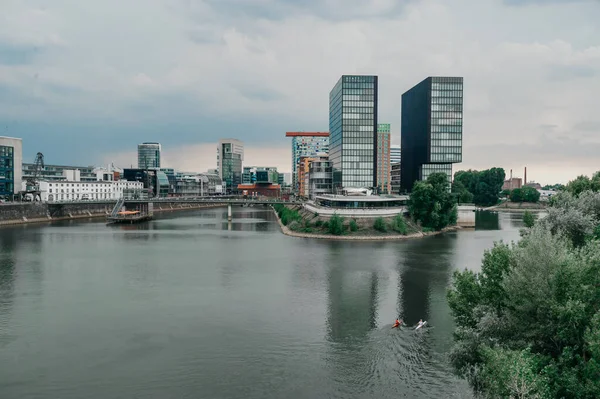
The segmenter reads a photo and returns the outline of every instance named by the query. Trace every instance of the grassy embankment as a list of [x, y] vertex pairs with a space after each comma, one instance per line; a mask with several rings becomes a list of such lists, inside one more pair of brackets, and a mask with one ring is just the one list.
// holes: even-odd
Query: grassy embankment
[[409, 235], [421, 232], [423, 231], [415, 224], [401, 215], [387, 218], [346, 218], [336, 215], [330, 217], [326, 217], [310, 212], [299, 206], [293, 206], [275, 205], [274, 208], [283, 224], [292, 231], [300, 233], [341, 236], [345, 235], [350, 236], [388, 236]]

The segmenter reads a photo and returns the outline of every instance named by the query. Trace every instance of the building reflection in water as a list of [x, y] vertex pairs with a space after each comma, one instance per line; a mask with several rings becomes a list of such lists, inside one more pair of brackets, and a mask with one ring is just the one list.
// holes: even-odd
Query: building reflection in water
[[[446, 290], [451, 278], [454, 248], [457, 237], [455, 232], [412, 241], [398, 248], [398, 312], [408, 325], [415, 325], [420, 319], [426, 320], [431, 324], [435, 322], [435, 318], [445, 313], [447, 309], [445, 304]], [[432, 303], [432, 299], [436, 301], [441, 303]]]
[[[328, 267], [327, 278], [328, 301], [327, 336], [330, 341], [341, 343], [349, 343], [356, 340], [364, 340], [370, 330], [376, 328], [378, 288], [378, 277], [376, 269], [371, 268], [369, 260], [370, 251], [362, 252], [350, 243], [331, 242], [327, 263]], [[357, 269], [356, 264], [362, 267]]]

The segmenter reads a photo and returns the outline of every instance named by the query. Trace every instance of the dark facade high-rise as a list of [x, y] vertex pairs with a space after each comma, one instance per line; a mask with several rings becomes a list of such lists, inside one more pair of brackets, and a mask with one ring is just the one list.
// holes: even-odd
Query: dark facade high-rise
[[462, 163], [463, 104], [463, 77], [428, 77], [402, 95], [401, 136], [402, 159], [401, 164], [401, 192], [410, 192], [415, 182], [426, 179], [431, 174], [437, 172], [447, 173], [450, 182], [452, 178], [452, 163]]
[[332, 167], [333, 185], [334, 194], [344, 188], [371, 188], [377, 186], [377, 129], [378, 121], [377, 117], [378, 103], [378, 76], [343, 75], [338, 81], [330, 93], [329, 105], [329, 118], [330, 133], [329, 158]]

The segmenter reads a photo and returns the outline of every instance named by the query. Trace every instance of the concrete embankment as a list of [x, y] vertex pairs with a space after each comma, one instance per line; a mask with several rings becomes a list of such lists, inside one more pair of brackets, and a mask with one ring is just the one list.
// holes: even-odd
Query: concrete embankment
[[461, 226], [451, 226], [446, 228], [441, 231], [427, 232], [428, 233], [421, 232], [405, 235], [394, 234], [384, 235], [342, 235], [338, 236], [329, 234], [320, 234], [299, 232], [293, 231], [283, 224], [274, 208], [273, 210], [277, 220], [283, 234], [293, 237], [332, 240], [363, 241], [380, 241], [401, 240], [422, 238], [439, 234], [450, 231], [460, 230]]
[[[113, 209], [115, 202], [97, 203], [90, 203], [64, 204], [59, 206], [55, 204], [41, 203], [24, 203], [4, 204], [0, 205], [0, 226], [58, 221], [63, 220], [98, 218], [106, 217]], [[199, 205], [180, 203], [161, 203], [154, 204], [154, 213], [188, 210], [207, 208], [222, 207], [222, 204], [203, 204]]]

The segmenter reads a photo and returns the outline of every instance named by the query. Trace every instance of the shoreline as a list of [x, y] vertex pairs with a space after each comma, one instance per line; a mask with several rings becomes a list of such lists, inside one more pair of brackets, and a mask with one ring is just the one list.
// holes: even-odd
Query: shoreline
[[278, 223], [283, 234], [295, 238], [308, 238], [324, 240], [345, 241], [397, 241], [422, 238], [438, 235], [447, 232], [460, 230], [463, 228], [458, 225], [446, 227], [440, 231], [437, 231], [425, 233], [422, 232], [405, 235], [359, 236], [342, 235], [338, 236], [334, 235], [297, 232], [291, 230], [281, 222], [279, 216], [273, 207], [271, 205], [271, 208], [275, 215]]
[[[0, 228], [19, 225], [40, 224], [45, 223], [50, 224], [57, 221], [92, 219], [106, 218], [111, 213], [92, 213], [87, 210], [87, 214], [67, 216], [53, 217], [31, 218], [15, 219], [0, 221]], [[180, 206], [184, 204], [179, 204], [179, 207], [174, 207], [164, 208], [158, 207], [153, 210], [154, 213], [162, 213], [179, 211], [226, 207], [226, 204], [217, 204], [199, 205], [186, 207]]]

